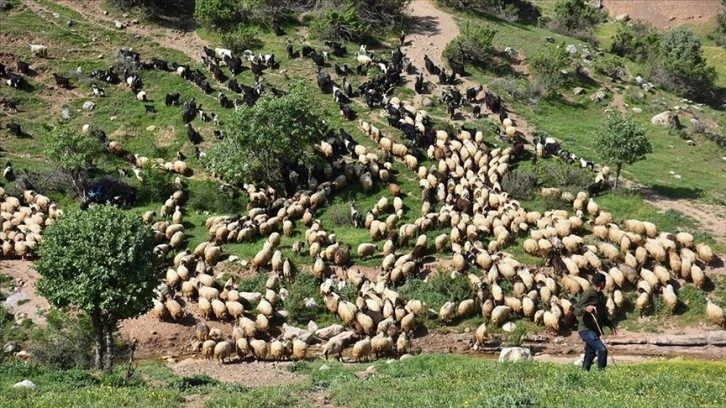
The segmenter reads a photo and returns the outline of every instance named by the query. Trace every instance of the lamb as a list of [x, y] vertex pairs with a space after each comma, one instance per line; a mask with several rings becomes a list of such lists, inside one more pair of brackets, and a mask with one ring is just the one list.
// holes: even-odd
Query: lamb
[[329, 340], [323, 347], [323, 355], [327, 361], [329, 355], [337, 355], [338, 361], [342, 361], [342, 357], [343, 345], [339, 340]]
[[251, 346], [253, 356], [258, 360], [264, 361], [269, 353], [269, 347], [268, 343], [263, 340], [257, 339], [253, 339], [249, 341], [250, 348]]
[[378, 359], [380, 355], [388, 355], [393, 351], [394, 347], [393, 340], [390, 336], [380, 333], [371, 339], [371, 350], [375, 356], [376, 359]]
[[716, 325], [720, 327], [724, 327], [726, 323], [726, 318], [723, 309], [719, 306], [715, 304], [709, 299], [707, 299], [706, 313], [709, 320]]
[[202, 345], [202, 354], [205, 358], [210, 360], [213, 358], [216, 346], [216, 342], [213, 340], [206, 340]]

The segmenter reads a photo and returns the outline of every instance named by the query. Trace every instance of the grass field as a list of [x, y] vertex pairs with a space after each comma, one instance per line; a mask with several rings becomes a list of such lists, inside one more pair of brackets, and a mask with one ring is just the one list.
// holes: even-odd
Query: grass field
[[[301, 382], [281, 387], [248, 388], [238, 384], [222, 383], [205, 376], [179, 377], [158, 363], [142, 362], [130, 382], [125, 383], [119, 371], [109, 374], [73, 370], [62, 372], [20, 363], [0, 363], [0, 402], [3, 406], [24, 407], [68, 406], [81, 407], [111, 407], [124, 406], [177, 407], [186, 406], [185, 401], [197, 401], [195, 406], [214, 407], [244, 406], [249, 407], [318, 407], [313, 393], [329, 396], [333, 406], [346, 407], [392, 406], [402, 404], [412, 407], [570, 407], [574, 406], [603, 407], [662, 407], [677, 401], [681, 407], [721, 407], [724, 400], [720, 379], [726, 372], [726, 365], [722, 362], [681, 361], [653, 362], [611, 367], [605, 372], [582, 372], [578, 366], [547, 363], [500, 363], [468, 357], [439, 355], [423, 355], [404, 361], [387, 364], [383, 361], [374, 363], [375, 373], [361, 379], [354, 373], [365, 370], [365, 366], [327, 363], [328, 370], [319, 370], [324, 362], [315, 361], [292, 364], [289, 369], [304, 376]], [[27, 378], [37, 385], [36, 390], [14, 389], [10, 385]]]

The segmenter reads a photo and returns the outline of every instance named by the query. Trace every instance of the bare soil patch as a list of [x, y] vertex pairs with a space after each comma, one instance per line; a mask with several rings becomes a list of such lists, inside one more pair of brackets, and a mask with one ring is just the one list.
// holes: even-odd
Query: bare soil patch
[[232, 362], [221, 365], [216, 361], [190, 358], [168, 365], [179, 376], [206, 375], [224, 382], [238, 383], [248, 387], [273, 386], [283, 386], [301, 382], [306, 380], [306, 376], [288, 371], [286, 367], [293, 363], [289, 362], [271, 363], [249, 362], [241, 362], [235, 357]]
[[641, 0], [603, 0], [602, 4], [613, 18], [627, 13], [631, 20], [643, 20], [649, 22], [659, 29], [664, 30], [686, 24], [693, 25], [708, 23], [723, 7], [721, 0], [675, 0], [663, 1]]
[[699, 224], [699, 228], [711, 234], [716, 241], [722, 242], [726, 242], [726, 206], [708, 204], [692, 200], [673, 198], [664, 196], [652, 190], [643, 188], [641, 192], [647, 201], [663, 211], [673, 209], [693, 218]]
[[0, 274], [10, 275], [13, 279], [13, 288], [2, 305], [10, 309], [16, 317], [21, 315], [29, 318], [37, 325], [42, 326], [46, 326], [45, 312], [49, 310], [50, 306], [46, 299], [36, 294], [35, 284], [39, 278], [38, 274], [32, 267], [32, 263], [25, 261], [3, 261]]

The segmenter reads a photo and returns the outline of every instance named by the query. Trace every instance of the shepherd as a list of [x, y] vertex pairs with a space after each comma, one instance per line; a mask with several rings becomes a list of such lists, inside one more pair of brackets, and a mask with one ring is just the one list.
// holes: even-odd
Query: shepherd
[[608, 352], [607, 348], [600, 338], [603, 334], [601, 327], [606, 326], [610, 328], [613, 335], [618, 333], [613, 323], [608, 316], [604, 296], [602, 292], [605, 286], [606, 279], [604, 274], [600, 273], [596, 273], [592, 279], [591, 286], [581, 294], [575, 308], [574, 312], [578, 320], [578, 331], [581, 338], [585, 343], [585, 350], [583, 363], [582, 367], [584, 371], [589, 371], [596, 356], [598, 369], [602, 370], [606, 369]]

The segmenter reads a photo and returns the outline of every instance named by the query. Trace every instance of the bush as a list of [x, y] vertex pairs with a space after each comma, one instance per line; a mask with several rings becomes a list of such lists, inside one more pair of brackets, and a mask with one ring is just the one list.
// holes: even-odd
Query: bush
[[438, 311], [443, 304], [454, 299], [465, 300], [471, 296], [471, 290], [468, 279], [463, 274], [457, 274], [453, 279], [450, 274], [443, 270], [438, 270], [428, 276], [427, 282], [416, 278], [408, 279], [405, 284], [399, 288], [399, 293], [406, 298], [421, 300], [427, 307]]
[[625, 74], [625, 67], [619, 59], [618, 57], [612, 55], [608, 55], [604, 57], [599, 59], [595, 63], [595, 70], [600, 73], [604, 74], [613, 79], [617, 79], [623, 77]]
[[717, 15], [716, 20], [716, 26], [713, 33], [709, 34], [708, 38], [714, 41], [718, 45], [722, 47], [726, 47], [726, 12], [722, 12]]
[[94, 363], [94, 331], [89, 317], [83, 312], [72, 313], [64, 312], [58, 309], [51, 309], [47, 315], [47, 327], [36, 329], [31, 335], [31, 343], [29, 350], [36, 360], [45, 365], [64, 370], [75, 368], [86, 369], [93, 367]]
[[[285, 309], [289, 312], [291, 321], [301, 323], [306, 323], [311, 320], [315, 320], [320, 314], [324, 312], [322, 299], [319, 293], [319, 282], [311, 273], [298, 273], [293, 280], [288, 286], [289, 295], [285, 302]], [[313, 308], [306, 307], [305, 302], [305, 298], [311, 298], [315, 300], [317, 306]]]
[[534, 75], [536, 84], [549, 94], [556, 92], [564, 82], [565, 77], [562, 72], [569, 64], [569, 56], [566, 51], [563, 43], [560, 46], [553, 49], [551, 48], [541, 53], [533, 58], [530, 64], [530, 69]]
[[348, 226], [352, 225], [349, 208], [347, 203], [337, 203], [332, 205], [327, 209], [327, 213], [330, 218], [331, 222], [334, 227], [341, 227]]
[[491, 14], [508, 21], [513, 22], [521, 20], [530, 23], [536, 22], [541, 16], [539, 9], [528, 0], [482, 0], [476, 1], [450, 0], [438, 0], [437, 3], [460, 11], [469, 12], [476, 11]]
[[347, 1], [335, 7], [324, 8], [314, 15], [310, 23], [310, 32], [313, 37], [318, 39], [342, 41], [357, 41], [370, 34], [371, 26], [363, 22], [360, 18], [353, 1]]
[[508, 192], [511, 197], [518, 200], [532, 200], [538, 191], [537, 174], [529, 170], [523, 171], [516, 170], [518, 171], [509, 172], [503, 177], [501, 185], [503, 190]]
[[459, 35], [444, 48], [443, 56], [448, 60], [453, 60], [460, 63], [471, 63], [479, 67], [484, 68], [490, 67], [493, 62], [492, 55], [492, 41], [497, 32], [488, 25], [472, 24], [468, 20]]
[[226, 31], [220, 34], [220, 38], [223, 45], [237, 55], [242, 54], [244, 50], [260, 49], [263, 45], [263, 43], [257, 36], [253, 28], [240, 25], [234, 30]]
[[635, 62], [644, 63], [656, 52], [659, 39], [657, 31], [648, 23], [643, 21], [636, 21], [631, 24], [623, 21], [618, 27], [616, 33], [613, 37], [610, 52], [617, 54], [618, 56], [627, 58]]
[[560, 34], [567, 35], [595, 44], [597, 40], [593, 37], [593, 32], [596, 25], [607, 18], [607, 12], [596, 9], [590, 6], [583, 0], [559, 0], [555, 6], [555, 16], [549, 24], [549, 29]]
[[206, 211], [216, 214], [232, 214], [244, 211], [246, 204], [245, 199], [241, 196], [237, 190], [231, 189], [222, 191], [220, 184], [210, 180], [195, 183], [194, 188], [189, 188], [189, 197], [187, 205], [194, 210], [201, 211]]
[[593, 174], [589, 170], [581, 168], [579, 165], [569, 164], [559, 160], [549, 160], [545, 161], [541, 161], [537, 168], [537, 173], [539, 185], [545, 187], [558, 187], [565, 191], [576, 193], [580, 191], [587, 191], [588, 187], [592, 182], [594, 178]]
[[659, 44], [657, 61], [653, 63], [651, 76], [654, 82], [665, 89], [686, 97], [695, 98], [701, 98], [708, 97], [711, 93], [714, 82], [717, 78], [717, 74], [714, 68], [707, 65], [702, 53], [701, 42], [696, 33], [684, 26], [665, 32]]
[[153, 168], [149, 168], [145, 172], [143, 181], [138, 189], [137, 198], [137, 202], [140, 204], [149, 204], [163, 202], [169, 198], [173, 194], [174, 190], [172, 182], [173, 178], [172, 174], [168, 172]]
[[259, 271], [254, 275], [241, 280], [238, 283], [238, 291], [243, 292], [259, 292], [264, 293], [265, 285], [266, 281], [268, 277], [267, 273], [263, 271]]
[[176, 377], [172, 378], [168, 383], [168, 387], [177, 389], [181, 391], [186, 391], [197, 387], [210, 386], [215, 386], [220, 384], [219, 381], [207, 375], [192, 375], [194, 376]]
[[238, 1], [234, 0], [196, 0], [194, 15], [198, 22], [204, 26], [213, 30], [222, 30], [230, 27], [236, 23], [241, 22], [241, 16]]

